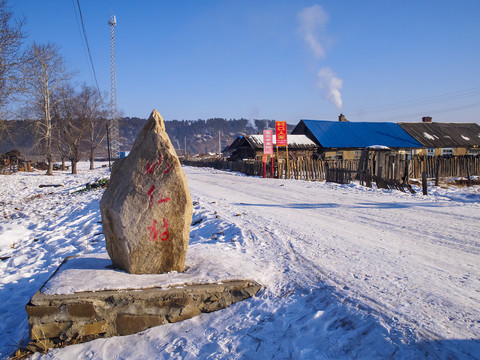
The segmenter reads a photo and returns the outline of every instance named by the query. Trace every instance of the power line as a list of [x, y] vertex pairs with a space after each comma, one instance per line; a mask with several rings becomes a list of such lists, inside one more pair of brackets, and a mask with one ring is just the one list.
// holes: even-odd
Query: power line
[[[389, 112], [435, 104], [440, 103], [445, 104], [445, 102], [460, 100], [479, 95], [480, 93], [480, 87], [471, 88], [462, 90], [415, 99], [389, 104], [364, 107], [355, 110], [351, 109], [342, 111], [345, 113], [355, 113], [359, 111], [371, 114]], [[427, 112], [436, 114], [458, 110], [470, 109], [478, 106], [478, 103], [459, 105], [435, 110], [430, 108]], [[402, 117], [410, 117], [422, 115], [422, 113], [419, 114], [402, 116], [398, 116], [395, 118]], [[336, 116], [336, 114], [332, 114], [332, 116]]]
[[387, 105], [382, 105], [362, 108], [363, 111], [374, 112], [381, 112], [401, 109], [438, 103], [441, 102], [457, 100], [462, 99], [480, 94], [480, 88], [472, 88], [469, 89], [452, 92], [422, 98], [395, 103]]
[[[89, 62], [88, 54], [84, 38], [83, 36], [79, 18], [76, 2], [75, 0], [72, 0], [72, 3], [75, 15], [77, 26], [78, 31], [80, 36], [85, 58], [86, 61]], [[88, 68], [92, 80], [94, 80], [94, 75], [90, 65]]]
[[[428, 115], [442, 114], [448, 112], [466, 110], [480, 107], [480, 103], [470, 103], [472, 104], [468, 104], [448, 107], [435, 110], [430, 110], [428, 111]], [[400, 121], [400, 119], [405, 118], [418, 118], [425, 115], [425, 111], [421, 113], [412, 113], [403, 115], [395, 116], [380, 119], [382, 120], [380, 121]]]
[[82, 31], [87, 49], [89, 59], [93, 73], [94, 79], [96, 84], [97, 90], [99, 94], [101, 93], [99, 87], [93, 62], [87, 36], [85, 27], [82, 13], [80, 5], [79, 0], [76, 0], [77, 4], [81, 23]]

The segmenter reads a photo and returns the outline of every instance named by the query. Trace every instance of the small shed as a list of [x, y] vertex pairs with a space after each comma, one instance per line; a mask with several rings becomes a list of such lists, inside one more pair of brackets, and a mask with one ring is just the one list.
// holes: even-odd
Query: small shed
[[24, 168], [23, 164], [25, 161], [23, 157], [19, 151], [15, 149], [14, 149], [0, 156], [0, 170], [4, 171], [8, 170], [9, 171], [17, 171], [21, 168], [25, 169]]
[[[264, 144], [263, 139], [263, 135], [243, 135], [237, 137], [228, 147], [224, 149], [223, 154], [232, 161], [238, 161], [246, 159], [262, 160], [263, 154], [263, 148]], [[317, 149], [317, 145], [305, 135], [288, 135], [287, 138], [289, 155], [293, 157], [313, 157], [313, 155]], [[273, 138], [274, 152], [276, 152], [276, 139], [274, 135]], [[280, 148], [282, 152], [284, 152], [284, 150]]]

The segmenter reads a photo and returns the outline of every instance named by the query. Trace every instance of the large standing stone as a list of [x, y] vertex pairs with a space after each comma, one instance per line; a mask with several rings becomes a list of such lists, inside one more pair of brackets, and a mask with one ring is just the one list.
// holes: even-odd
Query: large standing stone
[[165, 129], [161, 115], [155, 109], [135, 141], [132, 150], [126, 158], [115, 161], [112, 168], [110, 182], [100, 202], [100, 207], [107, 250], [114, 266], [133, 274], [156, 273], [184, 270], [189, 238], [193, 207], [185, 175]]

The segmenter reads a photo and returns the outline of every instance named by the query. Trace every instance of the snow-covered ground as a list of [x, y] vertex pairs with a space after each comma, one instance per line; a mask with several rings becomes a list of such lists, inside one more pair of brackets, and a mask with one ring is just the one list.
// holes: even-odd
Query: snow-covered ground
[[[183, 322], [156, 327], [135, 335], [98, 340], [34, 355], [34, 359], [218, 359], [321, 359], [325, 358], [404, 359], [424, 358], [455, 359], [480, 358], [480, 188], [429, 188], [430, 196], [366, 188], [357, 184], [343, 185], [290, 180], [264, 179], [206, 169], [185, 167], [194, 203], [194, 214], [187, 265], [205, 279], [202, 267], [214, 263], [215, 275], [238, 274], [257, 280], [265, 286], [257, 296], [215, 313], [205, 314]], [[38, 172], [0, 176], [0, 306], [2, 317], [0, 324], [0, 358], [6, 358], [29, 334], [24, 306], [67, 255], [105, 252], [104, 238], [101, 234], [99, 203], [103, 190], [75, 193], [86, 183], [108, 175], [108, 169], [100, 167], [89, 172], [87, 163], [80, 163], [78, 176], [58, 171], [50, 178]], [[61, 184], [65, 186], [39, 188], [39, 184]]]

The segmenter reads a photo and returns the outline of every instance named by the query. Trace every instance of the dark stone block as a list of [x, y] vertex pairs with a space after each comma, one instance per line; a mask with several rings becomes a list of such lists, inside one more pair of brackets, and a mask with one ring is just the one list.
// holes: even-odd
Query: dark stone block
[[59, 307], [55, 306], [34, 306], [29, 303], [25, 307], [28, 316], [31, 317], [43, 317], [57, 313], [59, 311]]
[[148, 329], [148, 328], [164, 324], [168, 322], [163, 316], [154, 316], [136, 315], [132, 315], [122, 314], [117, 316], [115, 324], [116, 328], [117, 335], [127, 335], [132, 334]]
[[71, 304], [67, 304], [67, 311], [69, 315], [76, 317], [94, 317], [96, 314], [93, 304], [89, 303], [75, 303]]

